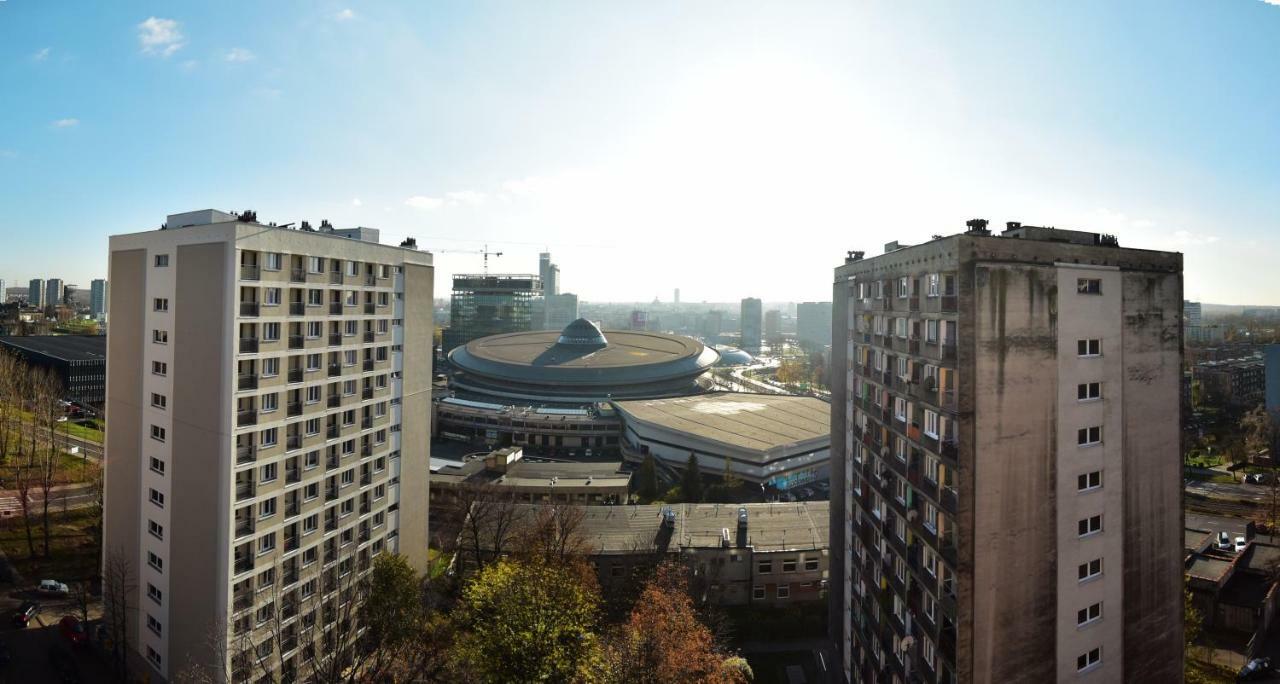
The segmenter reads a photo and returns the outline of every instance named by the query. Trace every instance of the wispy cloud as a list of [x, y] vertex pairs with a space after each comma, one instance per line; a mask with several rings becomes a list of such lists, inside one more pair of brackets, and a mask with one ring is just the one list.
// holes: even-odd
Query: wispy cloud
[[353, 207], [360, 207], [364, 204], [363, 203], [358, 197], [352, 199], [351, 203]]
[[436, 210], [443, 206], [445, 202], [443, 199], [417, 195], [419, 196], [413, 196], [405, 200], [404, 205], [423, 210]]
[[179, 68], [184, 71], [189, 72], [193, 70], [199, 66], [199, 60], [185, 60], [179, 64]]
[[486, 197], [485, 193], [471, 190], [465, 190], [446, 193], [446, 199], [452, 204], [462, 204], [477, 205], [483, 202]]
[[1263, 2], [1267, 4], [1273, 5], [1280, 6], [1280, 0], [1260, 0]]
[[[1172, 233], [1172, 238], [1175, 243], [1182, 247], [1193, 246], [1199, 246], [1211, 244], [1218, 242], [1219, 238], [1218, 236], [1199, 233], [1195, 233], [1185, 230], [1179, 230]], [[1279, 0], [1272, 4], [1280, 4]]]
[[78, 126], [80, 122], [78, 118], [64, 118], [53, 121], [51, 125], [55, 128], [69, 128]]
[[246, 62], [254, 60], [256, 56], [252, 51], [246, 48], [239, 47], [235, 47], [226, 52], [223, 59], [228, 62]]
[[179, 23], [175, 20], [159, 18], [153, 16], [138, 24], [138, 37], [143, 53], [167, 58], [180, 49], [186, 44], [185, 38], [181, 32]]
[[35, 62], [43, 62], [48, 58], [51, 52], [51, 47], [44, 47], [36, 52], [31, 56], [31, 60]]
[[343, 21], [350, 20], [356, 17], [354, 12], [349, 8], [345, 8], [334, 15], [336, 20]]
[[13, 150], [5, 149], [0, 149], [0, 158], [5, 158], [5, 159], [17, 157], [17, 152]]

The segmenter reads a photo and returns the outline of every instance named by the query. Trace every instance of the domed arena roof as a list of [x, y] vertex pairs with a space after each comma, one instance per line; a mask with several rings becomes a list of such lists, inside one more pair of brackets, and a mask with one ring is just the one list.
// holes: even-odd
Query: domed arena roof
[[541, 401], [598, 401], [610, 398], [635, 398], [680, 396], [701, 392], [696, 379], [720, 359], [716, 350], [688, 337], [645, 331], [602, 331], [590, 321], [578, 318], [560, 331], [535, 331], [503, 334], [477, 339], [450, 352], [449, 359], [454, 368], [450, 384], [459, 389], [500, 397]]
[[727, 366], [749, 365], [754, 362], [753, 357], [746, 351], [726, 345], [716, 345], [716, 350], [720, 355], [720, 360], [717, 365], [722, 367]]

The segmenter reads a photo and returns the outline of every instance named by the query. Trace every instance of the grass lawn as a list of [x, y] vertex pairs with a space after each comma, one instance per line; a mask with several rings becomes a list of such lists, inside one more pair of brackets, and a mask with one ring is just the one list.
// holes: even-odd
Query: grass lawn
[[[30, 558], [22, 518], [15, 516], [0, 521], [0, 546], [12, 565], [23, 577], [26, 583], [33, 584], [42, 579], [50, 578], [65, 582], [92, 578], [99, 573], [99, 549], [90, 532], [93, 522], [92, 513], [87, 510], [74, 510], [63, 513], [51, 513], [50, 558]], [[39, 515], [33, 517], [33, 536], [38, 554], [43, 550]]]
[[428, 562], [427, 577], [432, 579], [443, 576], [452, 560], [452, 554], [446, 553], [434, 548], [428, 548]]
[[68, 434], [72, 437], [100, 444], [104, 441], [104, 434], [102, 430], [68, 421], [63, 426]]
[[1223, 459], [1219, 456], [1215, 455], [1211, 456], [1205, 455], [1193, 455], [1188, 459], [1187, 464], [1193, 467], [1208, 468], [1219, 466], [1223, 464]]

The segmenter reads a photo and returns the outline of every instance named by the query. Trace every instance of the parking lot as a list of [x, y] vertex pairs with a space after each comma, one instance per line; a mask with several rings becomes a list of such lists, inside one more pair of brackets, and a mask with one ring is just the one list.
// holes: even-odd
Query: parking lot
[[[92, 639], [87, 645], [74, 646], [61, 634], [58, 624], [64, 615], [80, 615], [80, 609], [75, 600], [68, 597], [38, 597], [34, 591], [13, 591], [0, 598], [0, 615], [3, 619], [0, 629], [0, 644], [9, 656], [9, 663], [0, 669], [0, 683], [76, 681], [90, 683], [114, 681], [97, 641]], [[25, 628], [15, 627], [12, 617], [24, 601], [35, 600], [40, 604], [39, 610]], [[90, 606], [88, 632], [91, 636], [101, 615], [100, 605], [95, 604]]]

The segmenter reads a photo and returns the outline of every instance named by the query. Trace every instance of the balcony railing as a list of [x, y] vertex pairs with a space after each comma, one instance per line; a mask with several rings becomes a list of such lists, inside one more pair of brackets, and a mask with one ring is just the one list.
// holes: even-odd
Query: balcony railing
[[376, 286], [377, 282], [376, 277], [370, 273], [365, 276], [365, 286]]
[[[299, 546], [299, 537], [296, 535], [286, 535], [284, 538], [284, 545], [285, 551], [295, 551]], [[286, 573], [286, 578], [285, 583], [288, 584], [296, 582], [297, 573], [293, 571], [292, 575], [293, 579], [289, 580], [290, 573]]]
[[238, 383], [237, 385], [239, 390], [248, 390], [257, 389], [258, 385], [258, 376], [255, 374], [241, 374], [238, 378]]
[[362, 368], [364, 372], [368, 372], [374, 370], [374, 361], [371, 357], [363, 360]]
[[307, 280], [305, 268], [291, 268], [290, 273], [290, 282], [297, 283], [305, 283]]
[[330, 363], [328, 369], [328, 377], [335, 377], [341, 375], [342, 369], [341, 364], [335, 363]]
[[289, 305], [289, 315], [294, 316], [301, 316], [305, 315], [305, 303], [301, 302], [291, 302]]
[[331, 333], [328, 338], [329, 346], [338, 346], [342, 344], [342, 339], [343, 337], [341, 333]]
[[[339, 429], [338, 425], [334, 424], [328, 426], [326, 432], [326, 439], [334, 439], [338, 438], [339, 434]], [[334, 399], [337, 397], [331, 397], [330, 400]]]
[[242, 264], [240, 268], [240, 279], [245, 280], [258, 280], [260, 277], [260, 269], [258, 265], [254, 264]]
[[363, 387], [362, 390], [362, 400], [368, 400], [373, 398], [373, 387]]
[[302, 402], [294, 401], [287, 404], [287, 417], [294, 417], [302, 415]]
[[[252, 607], [254, 598], [254, 593], [250, 591], [238, 593], [234, 596], [233, 603], [233, 611], [241, 611]], [[238, 556], [236, 560], [237, 568], [237, 572], [240, 572], [239, 568], [241, 561], [246, 560]], [[252, 564], [250, 560], [249, 566], [246, 570], [252, 568]]]
[[250, 519], [237, 521], [235, 529], [236, 537], [238, 538], [254, 534], [255, 528], [254, 521]]
[[336, 408], [340, 406], [341, 402], [341, 396], [336, 394], [330, 394], [327, 399], [327, 408]]
[[329, 306], [329, 315], [341, 315], [343, 312], [343, 305], [339, 302], [331, 302]]
[[371, 302], [366, 302], [363, 307], [363, 311], [365, 315], [373, 315], [375, 312], [375, 304]]
[[293, 350], [304, 349], [304, 337], [301, 335], [288, 335], [288, 349]]
[[296, 467], [291, 468], [286, 468], [286, 484], [293, 484], [301, 481], [301, 470]]
[[236, 500], [241, 501], [253, 497], [255, 488], [251, 482], [237, 482], [236, 487]]
[[363, 416], [361, 422], [361, 429], [368, 429], [372, 428], [373, 420], [371, 416]]
[[[370, 472], [362, 472], [360, 479], [360, 485], [363, 486], [371, 484], [372, 476]], [[362, 513], [368, 513], [368, 504], [364, 503], [362, 506]]]
[[343, 284], [343, 276], [341, 271], [329, 271], [329, 284]]
[[372, 331], [365, 331], [363, 334], [363, 343], [373, 343], [375, 340], [375, 333]]
[[301, 448], [302, 442], [302, 436], [295, 434], [293, 435], [287, 435], [286, 440], [286, 451], [293, 451]]
[[372, 456], [372, 446], [369, 444], [364, 444], [361, 448], [361, 456], [363, 457]]
[[250, 338], [241, 338], [239, 342], [239, 353], [255, 353], [259, 351], [259, 338], [254, 337]]
[[237, 412], [237, 426], [240, 427], [253, 425], [257, 425], [257, 420], [258, 414], [256, 410], [243, 410]]
[[243, 464], [250, 463], [256, 460], [255, 448], [252, 446], [239, 446], [236, 450], [236, 454], [237, 464]]
[[[245, 555], [237, 555], [235, 559], [234, 566], [235, 573], [239, 574], [251, 571], [254, 567], [253, 556], [247, 554]], [[250, 605], [252, 602], [252, 598], [250, 598]]]
[[304, 369], [300, 367], [296, 367], [294, 368], [290, 368], [287, 373], [287, 381], [290, 383], [299, 383], [304, 381]]
[[340, 463], [340, 459], [337, 453], [332, 453], [326, 460], [326, 469], [333, 469], [339, 467]]
[[244, 317], [255, 317], [259, 315], [260, 307], [257, 302], [240, 302], [240, 315]]

